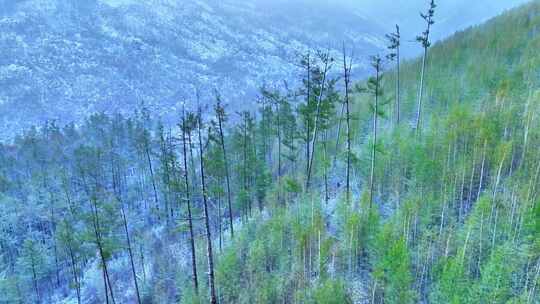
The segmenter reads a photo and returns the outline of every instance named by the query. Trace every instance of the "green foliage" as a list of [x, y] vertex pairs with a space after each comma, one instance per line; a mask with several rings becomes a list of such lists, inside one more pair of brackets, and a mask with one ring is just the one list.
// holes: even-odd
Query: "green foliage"
[[0, 301], [4, 301], [8, 303], [11, 302], [16, 303], [21, 302], [20, 291], [18, 285], [19, 283], [16, 277], [11, 276], [7, 276], [5, 272], [0, 272], [0, 295], [1, 293]]
[[379, 289], [383, 295], [385, 303], [415, 303], [416, 295], [412, 287], [412, 284], [414, 280], [411, 271], [410, 255], [404, 238], [400, 238], [396, 239], [393, 235], [392, 228], [386, 225], [379, 235], [377, 241], [376, 255], [373, 273], [375, 282], [373, 288]]
[[534, 211], [529, 214], [526, 219], [525, 224], [528, 239], [532, 244], [531, 252], [532, 252], [534, 258], [540, 257], [540, 201], [537, 201], [534, 205]]
[[183, 304], [201, 304], [205, 303], [205, 301], [201, 296], [196, 294], [194, 290], [189, 288], [185, 290], [185, 293], [181, 299], [180, 303]]
[[216, 273], [216, 278], [219, 283], [220, 288], [223, 299], [228, 303], [234, 303], [238, 302], [239, 296], [242, 291], [239, 286], [242, 286], [241, 281], [242, 275], [241, 277], [242, 264], [236, 252], [230, 250], [223, 255], [219, 260], [219, 262]]
[[474, 285], [474, 294], [473, 299], [479, 302], [485, 301], [487, 303], [506, 303], [514, 296], [515, 284], [517, 284], [515, 274], [519, 268], [519, 255], [516, 255], [517, 251], [508, 245], [510, 244], [503, 244], [495, 249], [483, 268], [481, 278], [479, 282]]
[[437, 280], [430, 296], [431, 301], [435, 303], [444, 303], [457, 304], [466, 302], [471, 299], [471, 280], [467, 275], [461, 259], [452, 257], [441, 263], [437, 270]]
[[284, 186], [284, 190], [286, 193], [293, 194], [298, 194], [302, 191], [302, 187], [300, 183], [295, 179], [291, 177], [288, 176], [283, 179]]
[[259, 201], [259, 206], [262, 206], [263, 201], [265, 201], [267, 194], [268, 189], [270, 186], [272, 182], [272, 178], [270, 173], [267, 168], [261, 165], [257, 165], [257, 170], [258, 174], [256, 174], [255, 185], [255, 193], [258, 203]]
[[[41, 296], [39, 283], [46, 275], [50, 269], [51, 266], [49, 258], [49, 252], [37, 238], [40, 236], [35, 235], [35, 236], [27, 238], [22, 245], [21, 252], [17, 260], [17, 267], [22, 275], [23, 283], [21, 288], [24, 288], [26, 294], [30, 295], [36, 302]], [[15, 282], [6, 282], [12, 284]]]
[[340, 280], [330, 280], [330, 279], [323, 282], [315, 289], [314, 294], [314, 303], [319, 304], [343, 304], [352, 303], [347, 293], [346, 286], [344, 282]]

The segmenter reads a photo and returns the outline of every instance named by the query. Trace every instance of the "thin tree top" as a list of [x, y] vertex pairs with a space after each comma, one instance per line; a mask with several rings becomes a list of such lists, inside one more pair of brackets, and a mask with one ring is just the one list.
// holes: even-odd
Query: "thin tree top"
[[385, 35], [389, 43], [387, 47], [390, 51], [390, 52], [386, 57], [388, 60], [393, 61], [398, 56], [397, 52], [401, 44], [401, 38], [400, 29], [399, 25], [396, 24], [396, 31], [392, 33], [388, 34]]
[[428, 48], [432, 45], [429, 39], [431, 30], [431, 26], [435, 23], [434, 17], [435, 13], [435, 9], [437, 6], [434, 0], [431, 0], [429, 6], [429, 7], [426, 13], [420, 13], [420, 15], [424, 20], [426, 23], [426, 30], [422, 32], [419, 36], [416, 37], [416, 40], [420, 43], [421, 43], [424, 48]]

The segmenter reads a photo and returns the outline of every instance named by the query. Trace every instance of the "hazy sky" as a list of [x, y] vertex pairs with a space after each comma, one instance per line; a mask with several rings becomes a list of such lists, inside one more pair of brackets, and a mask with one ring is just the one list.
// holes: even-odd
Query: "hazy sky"
[[[454, 31], [475, 24], [479, 23], [506, 10], [527, 2], [529, 0], [437, 0], [436, 20], [439, 25], [434, 27], [434, 36], [447, 35], [449, 31]], [[382, 25], [390, 25], [396, 23], [401, 23], [405, 29], [408, 27], [417, 27], [421, 28], [421, 21], [418, 15], [419, 11], [425, 11], [428, 4], [428, 0], [322, 0], [336, 3], [340, 2], [350, 6], [369, 16], [376, 17], [381, 20]]]
[[[413, 41], [417, 35], [422, 31], [424, 26], [423, 22], [418, 13], [427, 9], [430, 0], [227, 0], [231, 1], [253, 1], [266, 9], [273, 8], [280, 11], [289, 9], [294, 10], [307, 6], [325, 5], [334, 6], [345, 6], [350, 10], [368, 19], [389, 31], [393, 31], [396, 23], [400, 25], [403, 39], [404, 55], [416, 55], [417, 51], [414, 43], [404, 43], [408, 41]], [[436, 23], [432, 31], [432, 40], [438, 40], [447, 37], [453, 33], [473, 25], [481, 23], [507, 10], [530, 1], [528, 0], [436, 0], [437, 7], [435, 19]], [[212, 1], [223, 1], [221, 0], [208, 0]], [[359, 28], [363, 27], [359, 23]]]
[[[260, 9], [265, 10], [274, 8], [278, 11], [287, 10], [287, 6], [294, 10], [323, 3], [332, 6], [345, 6], [386, 28], [391, 31], [396, 23], [400, 24], [404, 34], [404, 38], [414, 39], [415, 35], [422, 30], [423, 25], [418, 12], [426, 10], [429, 0], [202, 0], [206, 1], [248, 3], [258, 3]], [[472, 25], [480, 23], [506, 10], [527, 2], [530, 0], [436, 0], [437, 8], [435, 19], [437, 23], [433, 30], [433, 39], [439, 39], [445, 37], [454, 32]], [[100, 0], [113, 5], [119, 5], [141, 1], [142, 0]], [[161, 3], [195, 0], [156, 0]]]
[[[528, 0], [436, 0], [437, 8], [435, 19], [436, 21], [432, 34], [435, 41], [448, 36], [457, 31], [465, 28], [469, 26], [481, 23], [507, 10], [528, 2]], [[380, 25], [392, 31], [394, 24], [399, 23], [402, 29], [403, 37], [405, 41], [414, 39], [417, 34], [422, 31], [424, 25], [422, 20], [419, 16], [419, 11], [426, 11], [429, 0], [330, 0], [335, 3], [340, 2], [351, 7], [368, 16], [372, 19], [380, 20]], [[404, 44], [405, 52], [411, 55], [416, 53], [414, 46]]]

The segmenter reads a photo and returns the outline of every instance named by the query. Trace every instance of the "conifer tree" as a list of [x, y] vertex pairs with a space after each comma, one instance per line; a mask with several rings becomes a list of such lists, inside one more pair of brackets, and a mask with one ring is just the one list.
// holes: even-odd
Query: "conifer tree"
[[203, 202], [204, 216], [206, 236], [207, 246], [208, 273], [208, 277], [210, 292], [210, 304], [216, 304], [217, 302], [215, 286], [214, 263], [213, 251], [212, 244], [212, 236], [210, 224], [209, 213], [208, 201], [206, 185], [206, 178], [204, 168], [204, 154], [202, 132], [203, 125], [202, 120], [202, 110], [200, 105], [198, 111], [197, 124], [198, 140], [200, 163], [200, 168], [201, 186]]
[[422, 111], [422, 102], [424, 90], [425, 74], [426, 69], [426, 65], [428, 58], [428, 50], [431, 45], [430, 37], [432, 25], [435, 23], [434, 18], [436, 5], [434, 0], [430, 0], [429, 7], [426, 13], [420, 13], [420, 15], [427, 25], [425, 31], [421, 33], [421, 35], [417, 36], [416, 39], [421, 45], [423, 49], [422, 63], [421, 68], [421, 74], [418, 95], [417, 107], [415, 127], [416, 131], [419, 133], [421, 132], [420, 128]]
[[266, 197], [266, 193], [272, 182], [272, 176], [269, 169], [269, 163], [266, 158], [268, 154], [266, 150], [267, 145], [268, 123], [265, 119], [270, 114], [267, 108], [263, 108], [261, 118], [260, 120], [254, 128], [253, 133], [253, 152], [254, 162], [253, 166], [254, 172], [254, 194], [256, 198], [259, 210], [262, 211], [264, 202]]
[[388, 48], [391, 52], [387, 55], [387, 59], [391, 61], [396, 61], [396, 74], [395, 103], [394, 110], [395, 114], [396, 124], [399, 125], [400, 121], [400, 114], [401, 110], [400, 103], [401, 96], [400, 87], [400, 54], [401, 38], [400, 29], [399, 25], [396, 25], [396, 31], [392, 33], [386, 35], [387, 39], [389, 43]]
[[82, 181], [83, 189], [90, 204], [90, 230], [89, 232], [97, 248], [103, 273], [103, 279], [106, 303], [109, 303], [109, 294], [112, 303], [115, 304], [114, 289], [111, 280], [111, 276], [109, 272], [108, 262], [112, 250], [110, 242], [107, 238], [107, 234], [113, 229], [112, 224], [114, 217], [102, 216], [102, 212], [111, 212], [111, 207], [104, 202], [102, 178], [103, 174], [102, 156], [103, 152], [100, 148], [95, 148], [82, 146], [76, 151], [77, 157], [77, 165]]
[[242, 120], [242, 124], [239, 124], [236, 136], [236, 144], [237, 150], [241, 156], [241, 162], [239, 162], [238, 171], [241, 178], [242, 191], [241, 191], [244, 202], [247, 206], [247, 212], [251, 217], [252, 211], [252, 191], [251, 187], [253, 178], [253, 169], [255, 161], [253, 137], [254, 125], [254, 120], [249, 111], [244, 111], [239, 114]]
[[302, 80], [304, 89], [303, 87], [301, 92], [306, 98], [305, 103], [298, 107], [298, 111], [302, 119], [303, 124], [304, 128], [304, 136], [303, 136], [305, 144], [306, 154], [305, 161], [306, 159], [306, 177], [310, 169], [311, 149], [311, 138], [313, 122], [315, 114], [316, 101], [313, 97], [313, 92], [312, 77], [314, 66], [314, 60], [311, 55], [309, 50], [306, 55], [302, 56], [300, 63], [301, 68], [306, 70], [306, 76]]
[[[205, 171], [207, 172], [208, 180], [207, 188], [208, 188], [208, 196], [214, 198], [214, 201], [217, 200], [217, 208], [216, 212], [217, 216], [217, 222], [219, 235], [219, 247], [221, 253], [223, 238], [223, 223], [222, 219], [223, 217], [221, 204], [222, 202], [222, 198], [226, 196], [225, 183], [225, 163], [223, 157], [218, 124], [213, 118], [209, 123], [208, 130], [208, 136], [209, 138], [206, 150], [205, 165]], [[236, 195], [237, 200], [241, 200], [241, 193]], [[236, 152], [232, 146], [233, 149], [231, 155], [235, 156]], [[233, 159], [232, 163], [234, 164], [239, 163]], [[233, 170], [233, 172], [238, 172], [238, 170]]]
[[298, 154], [297, 138], [298, 140], [298, 127], [296, 119], [295, 112], [291, 103], [288, 98], [284, 98], [281, 103], [280, 110], [280, 123], [283, 135], [282, 138], [282, 144], [284, 148], [283, 154], [285, 159], [290, 162], [290, 166], [289, 170], [294, 172], [297, 168]]
[[311, 180], [312, 173], [313, 169], [313, 163], [315, 151], [315, 146], [320, 129], [319, 121], [321, 118], [321, 112], [324, 95], [327, 88], [327, 76], [331, 69], [334, 59], [330, 56], [329, 52], [318, 52], [318, 57], [322, 64], [322, 68], [319, 73], [318, 85], [317, 90], [317, 97], [315, 115], [313, 125], [313, 131], [311, 137], [310, 149], [311, 153], [309, 157], [307, 174], [306, 181], [306, 190], [309, 191]]
[[229, 219], [229, 224], [230, 228], [231, 238], [234, 238], [234, 234], [233, 213], [232, 209], [230, 177], [229, 170], [229, 166], [227, 156], [227, 152], [225, 144], [225, 139], [223, 129], [223, 125], [227, 118], [224, 108], [222, 104], [221, 97], [216, 90], [216, 104], [214, 108], [214, 111], [218, 120], [219, 135], [223, 158], [225, 167], [225, 171], [227, 190], [227, 196]]
[[371, 210], [373, 199], [375, 179], [376, 154], [377, 146], [377, 140], [378, 118], [380, 114], [379, 105], [379, 97], [381, 93], [380, 88], [381, 80], [382, 64], [382, 60], [380, 56], [376, 55], [371, 58], [371, 64], [375, 71], [375, 77], [370, 78], [368, 82], [369, 89], [371, 90], [374, 96], [374, 102], [372, 110], [373, 112], [373, 116], [372, 123], [373, 121], [372, 132], [372, 140], [373, 140], [371, 152], [371, 160], [370, 183], [370, 202], [369, 206]]
[[274, 119], [273, 124], [275, 128], [271, 131], [274, 131], [276, 136], [277, 142], [277, 168], [278, 184], [283, 173], [283, 163], [282, 159], [283, 155], [283, 146], [284, 142], [283, 137], [284, 118], [283, 117], [285, 105], [287, 102], [286, 97], [281, 94], [277, 89], [270, 89], [263, 87], [261, 90], [261, 94], [263, 98], [267, 100], [268, 104], [275, 107], [274, 114]]
[[174, 215], [172, 190], [175, 182], [174, 177], [176, 162], [176, 156], [173, 150], [171, 141], [172, 137], [170, 131], [166, 135], [164, 125], [159, 121], [157, 128], [157, 134], [160, 150], [159, 158], [160, 162], [159, 171], [161, 179], [162, 190], [162, 199], [164, 203], [164, 213], [166, 220], [166, 224], [169, 226]]
[[193, 123], [195, 119], [194, 120], [192, 112], [187, 114], [192, 119], [188, 119], [186, 116], [185, 105], [183, 108], [181, 127], [182, 139], [183, 171], [184, 176], [185, 196], [186, 196], [185, 200], [187, 207], [187, 217], [190, 239], [189, 241], [191, 254], [192, 272], [193, 281], [195, 292], [198, 293], [198, 282], [197, 265], [196, 258], [195, 241], [193, 221], [192, 213], [191, 200], [191, 192], [189, 180], [188, 160], [187, 151], [188, 151], [187, 146], [188, 146], [187, 135], [191, 133], [194, 127]]
[[160, 211], [156, 180], [154, 170], [152, 159], [152, 150], [151, 135], [147, 128], [145, 124], [146, 122], [150, 121], [149, 114], [147, 109], [143, 109], [141, 115], [139, 123], [139, 134], [138, 138], [137, 143], [140, 153], [142, 153], [148, 168], [150, 175], [150, 179], [152, 187], [155, 211], [159, 221], [160, 219]]
[[348, 61], [346, 55], [345, 44], [343, 47], [343, 67], [345, 91], [344, 101], [345, 105], [346, 125], [347, 136], [346, 139], [347, 144], [346, 159], [346, 198], [347, 204], [350, 204], [351, 198], [350, 182], [351, 172], [351, 127], [350, 98], [351, 78], [352, 60], [352, 56]]
[[[385, 240], [385, 243], [380, 244], [382, 248], [378, 250], [377, 262], [374, 271], [375, 283], [373, 295], [378, 287], [382, 290], [383, 303], [414, 303], [415, 295], [412, 288], [413, 278], [410, 272], [410, 254], [406, 245], [405, 240], [402, 238], [397, 240]], [[379, 242], [383, 241], [384, 237]]]
[[43, 303], [42, 293], [40, 291], [40, 281], [46, 272], [47, 261], [46, 260], [47, 253], [41, 243], [34, 235], [24, 240], [19, 258], [18, 263], [25, 273], [30, 275], [31, 279], [31, 285], [35, 294], [34, 301], [36, 303]]
[[271, 102], [264, 94], [264, 86], [261, 90], [262, 97], [258, 100], [259, 108], [260, 120], [258, 124], [257, 132], [259, 135], [260, 147], [261, 160], [266, 163], [270, 163], [272, 159], [271, 156], [271, 148], [270, 139], [272, 131], [273, 119], [274, 114], [272, 108]]
[[73, 278], [73, 285], [74, 285], [77, 297], [77, 303], [81, 304], [81, 285], [80, 270], [79, 261], [80, 249], [82, 242], [78, 234], [73, 227], [72, 220], [73, 222], [72, 216], [68, 217], [66, 216], [62, 222], [60, 222], [58, 230], [58, 236], [59, 242], [62, 246], [66, 248], [67, 254], [69, 257], [69, 261], [71, 274]]
[[[134, 257], [131, 238], [130, 236], [124, 203], [123, 194], [123, 187], [122, 183], [123, 177], [122, 178], [123, 173], [120, 170], [120, 164], [116, 164], [116, 160], [113, 154], [111, 158], [113, 192], [120, 207], [121, 214], [122, 218], [122, 222], [126, 239], [128, 254], [130, 262], [131, 270], [138, 304], [142, 304], [141, 299], [138, 282], [137, 275], [135, 267]], [[114, 147], [111, 146], [111, 153]]]

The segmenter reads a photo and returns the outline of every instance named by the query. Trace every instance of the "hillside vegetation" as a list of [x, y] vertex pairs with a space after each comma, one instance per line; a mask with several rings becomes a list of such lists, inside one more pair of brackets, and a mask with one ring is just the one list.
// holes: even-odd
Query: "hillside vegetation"
[[[220, 92], [211, 92], [216, 99], [212, 108], [197, 107], [199, 94], [187, 103], [176, 127], [163, 124], [143, 107], [130, 117], [94, 114], [78, 126], [49, 123], [29, 130], [9, 144], [0, 145], [0, 303], [414, 303], [540, 303], [540, 54], [540, 1], [534, 1], [427, 48], [423, 90], [420, 83], [422, 59], [401, 63], [399, 91], [396, 87], [396, 61], [387, 61], [384, 56], [372, 58], [375, 77], [354, 84], [350, 78], [349, 59], [345, 53], [345, 63], [323, 51], [306, 53], [298, 62], [304, 72], [298, 88], [281, 85], [262, 87], [255, 112], [237, 112], [223, 105]], [[423, 91], [422, 108], [418, 116], [418, 92]]]
[[[66, 2], [62, 0], [0, 0], [0, 87], [0, 136], [9, 138], [33, 125], [56, 119], [61, 125], [74, 121], [78, 121], [96, 112], [131, 114], [134, 108], [144, 104], [154, 116], [159, 116], [168, 123], [174, 123], [181, 110], [181, 99], [191, 96], [195, 87], [218, 87], [235, 108], [242, 108], [242, 100], [254, 96], [261, 82], [294, 81], [296, 53], [307, 49], [312, 45], [333, 45], [334, 41], [344, 41], [355, 45], [359, 52], [373, 52], [384, 47], [383, 30], [373, 21], [359, 16], [340, 6], [335, 7], [318, 2], [306, 10], [299, 4], [293, 5], [283, 1], [270, 5], [277, 1], [239, 0], [194, 0], [190, 1], [154, 0], [91, 0]], [[360, 65], [356, 72], [366, 76], [365, 65]], [[340, 21], [330, 25], [337, 15]]]

